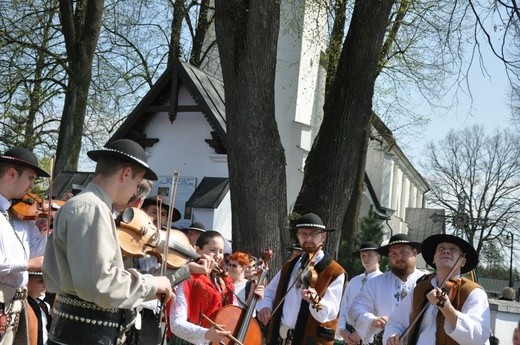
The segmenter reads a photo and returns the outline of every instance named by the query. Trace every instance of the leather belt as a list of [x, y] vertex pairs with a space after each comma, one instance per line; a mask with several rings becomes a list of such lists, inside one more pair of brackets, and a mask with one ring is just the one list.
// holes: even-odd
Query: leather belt
[[53, 319], [49, 336], [51, 340], [58, 343], [79, 345], [82, 344], [96, 344], [111, 345], [122, 344], [125, 338], [124, 334], [135, 322], [135, 310], [111, 308], [103, 308], [91, 302], [83, 300], [75, 296], [69, 295], [58, 295], [52, 311], [53, 313]]

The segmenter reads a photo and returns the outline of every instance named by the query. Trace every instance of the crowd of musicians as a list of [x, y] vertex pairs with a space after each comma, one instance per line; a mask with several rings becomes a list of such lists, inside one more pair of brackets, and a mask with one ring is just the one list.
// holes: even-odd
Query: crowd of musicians
[[[50, 176], [39, 165], [33, 153], [21, 148], [12, 148], [0, 154], [0, 344], [90, 345], [95, 344], [211, 344], [333, 344], [339, 339], [346, 344], [421, 344], [486, 344], [490, 336], [490, 312], [486, 293], [479, 285], [463, 276], [477, 266], [477, 253], [471, 244], [457, 236], [441, 234], [428, 237], [421, 243], [412, 241], [406, 234], [394, 234], [383, 247], [371, 242], [362, 243], [352, 255], [360, 260], [366, 272], [349, 279], [344, 269], [323, 248], [328, 233], [335, 230], [325, 226], [321, 218], [313, 213], [303, 215], [290, 226], [297, 240], [286, 262], [269, 282], [265, 278], [266, 263], [270, 255], [287, 255], [283, 253], [250, 253], [238, 251], [225, 255], [226, 241], [218, 231], [206, 230], [203, 224], [196, 222], [184, 231], [188, 249], [196, 258], [175, 267], [165, 267], [160, 255], [149, 254], [133, 256], [122, 248], [118, 225], [128, 208], [142, 210], [160, 231], [160, 239], [150, 236], [164, 247], [170, 246], [168, 227], [182, 216], [165, 200], [147, 197], [157, 176], [149, 166], [144, 148], [131, 140], [124, 139], [111, 142], [101, 149], [88, 152], [88, 156], [97, 163], [93, 180], [82, 190], [60, 205], [52, 222], [20, 217], [13, 210], [14, 205], [32, 189], [37, 178]], [[420, 253], [434, 273], [416, 269], [416, 257]], [[378, 266], [382, 255], [389, 258], [389, 270], [382, 272]], [[237, 325], [227, 324], [238, 309]]]

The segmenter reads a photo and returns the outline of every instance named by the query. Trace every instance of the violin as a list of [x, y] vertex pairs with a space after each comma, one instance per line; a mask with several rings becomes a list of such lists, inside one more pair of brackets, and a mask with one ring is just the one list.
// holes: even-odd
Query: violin
[[[167, 267], [172, 269], [176, 269], [186, 264], [191, 261], [196, 261], [200, 259], [200, 257], [193, 249], [187, 236], [182, 231], [171, 229], [169, 233], [169, 242], [166, 259]], [[159, 246], [154, 249], [154, 253], [161, 255], [164, 251], [164, 246], [166, 242], [165, 235], [161, 231], [161, 240]], [[219, 269], [217, 266], [213, 270]]]
[[[121, 250], [124, 254], [131, 257], [143, 257], [149, 253], [157, 256], [154, 250], [159, 243], [159, 231], [155, 226], [151, 217], [139, 208], [132, 207], [126, 209], [116, 220], [116, 226], [117, 224]], [[158, 260], [160, 260], [161, 256], [158, 256]]]
[[[312, 253], [308, 259], [310, 261], [306, 265], [300, 278], [302, 283], [303, 289], [313, 288], [313, 290], [316, 286], [318, 278], [318, 273], [315, 268], [315, 259], [316, 253]], [[313, 308], [319, 311], [323, 309], [323, 307], [320, 302], [322, 298], [317, 294], [311, 294], [310, 298], [310, 302]], [[321, 247], [321, 244], [318, 249], [318, 251]]]
[[[166, 235], [159, 231], [153, 222], [153, 218], [140, 209], [133, 207], [125, 210], [116, 221], [118, 229], [121, 250], [126, 256], [135, 257], [143, 257], [146, 255], [152, 255], [156, 257], [159, 263], [163, 263], [165, 240]], [[169, 244], [166, 259], [167, 267], [175, 269], [180, 267], [192, 260], [197, 260], [201, 257], [193, 250], [186, 235], [178, 230], [170, 229]]]
[[[253, 317], [253, 315], [258, 297], [254, 294], [247, 308], [240, 307], [235, 305], [226, 305], [220, 309], [213, 320], [214, 324], [223, 324], [224, 329], [231, 332], [232, 336], [221, 342], [221, 344], [233, 344], [262, 345], [262, 334], [259, 322]], [[260, 275], [259, 282], [263, 282], [267, 276], [268, 268], [267, 261], [272, 257], [272, 251], [266, 247], [262, 254], [264, 265]]]
[[438, 300], [437, 304], [436, 305], [440, 308], [444, 308], [445, 303], [449, 299], [452, 304], [457, 293], [459, 279], [453, 278], [445, 282], [444, 287], [441, 288], [441, 294], [437, 296]]
[[49, 202], [38, 196], [37, 194], [28, 192], [23, 198], [13, 200], [11, 210], [14, 216], [19, 219], [24, 220], [34, 220], [37, 218], [43, 217], [47, 218], [49, 217], [53, 217], [57, 209], [59, 209], [64, 203], [64, 201], [58, 200], [52, 200], [50, 209], [49, 207]]

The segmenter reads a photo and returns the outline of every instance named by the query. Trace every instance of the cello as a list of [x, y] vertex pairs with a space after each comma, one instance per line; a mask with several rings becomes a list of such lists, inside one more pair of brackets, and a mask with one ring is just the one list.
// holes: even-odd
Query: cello
[[[260, 326], [258, 322], [253, 316], [258, 296], [254, 294], [249, 305], [246, 309], [235, 305], [226, 305], [220, 309], [213, 320], [214, 324], [220, 324], [224, 325], [222, 328], [230, 332], [239, 343], [250, 345], [262, 345], [262, 334]], [[260, 283], [265, 280], [268, 270], [267, 262], [270, 258], [272, 254], [271, 249], [265, 249], [262, 255], [264, 266], [261, 271], [260, 277], [258, 281]], [[230, 345], [237, 343], [234, 339], [228, 337], [225, 341], [220, 343]]]

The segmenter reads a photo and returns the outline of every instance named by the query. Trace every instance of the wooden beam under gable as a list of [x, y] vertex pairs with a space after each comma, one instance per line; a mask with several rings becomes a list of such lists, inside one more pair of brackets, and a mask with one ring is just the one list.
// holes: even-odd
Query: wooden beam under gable
[[177, 57], [173, 67], [171, 85], [170, 94], [169, 111], [168, 116], [172, 124], [176, 118], [178, 109], [178, 105], [179, 85], [180, 85], [179, 80], [179, 70], [180, 62]]

